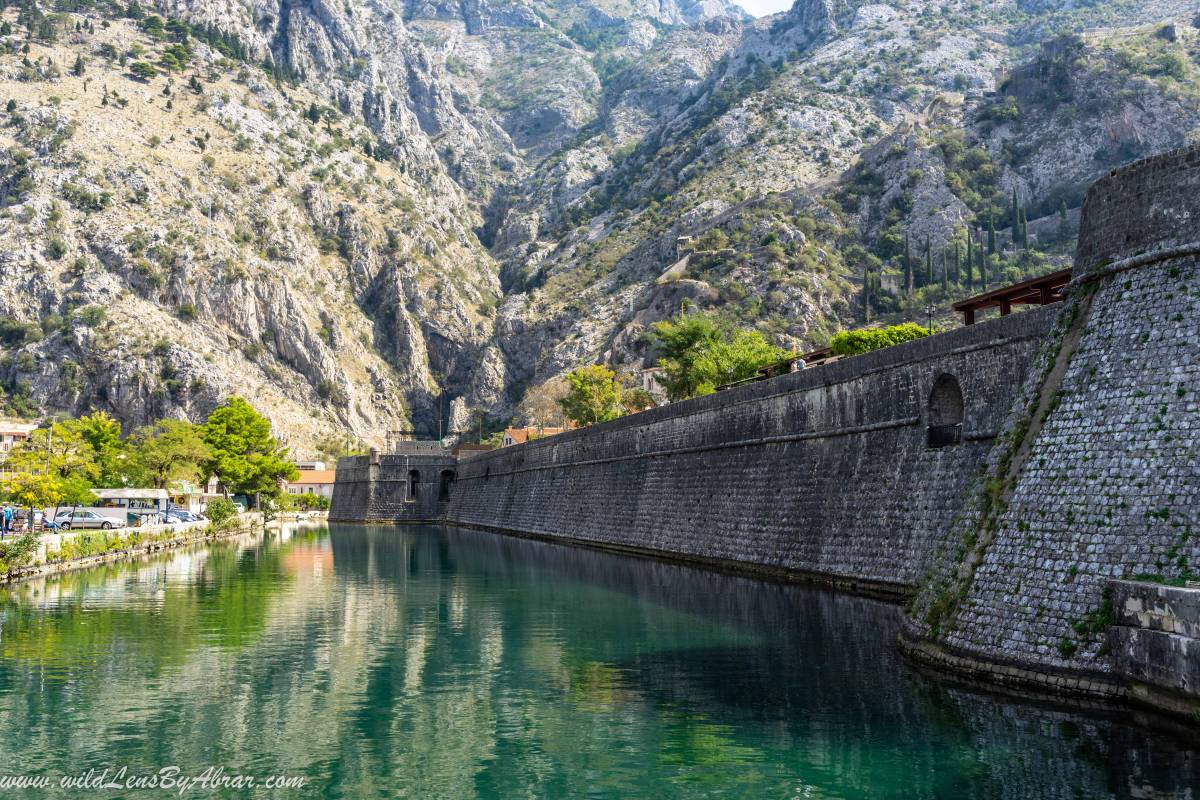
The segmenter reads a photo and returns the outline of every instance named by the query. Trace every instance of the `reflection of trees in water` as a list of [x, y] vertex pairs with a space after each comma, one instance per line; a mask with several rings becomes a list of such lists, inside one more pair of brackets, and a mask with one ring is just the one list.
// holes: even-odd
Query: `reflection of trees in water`
[[232, 771], [307, 773], [319, 782], [313, 793], [346, 796], [609, 796], [789, 795], [802, 786], [873, 797], [1119, 796], [1141, 782], [1170, 787], [1196, 775], [1190, 756], [1120, 723], [1009, 703], [925, 681], [900, 662], [893, 646], [900, 610], [871, 600], [470, 531], [345, 527], [328, 539], [309, 538], [241, 550], [216, 547], [187, 568], [142, 566], [78, 574], [76, 587], [42, 610], [33, 601], [7, 606], [0, 633], [0, 754], [15, 766], [138, 764], [224, 765]]

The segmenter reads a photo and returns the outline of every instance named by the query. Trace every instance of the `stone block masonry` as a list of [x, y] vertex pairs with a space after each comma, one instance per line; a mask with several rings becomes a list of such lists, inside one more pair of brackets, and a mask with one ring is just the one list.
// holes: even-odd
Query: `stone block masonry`
[[1124, 578], [1177, 578], [1200, 571], [1200, 321], [1200, 146], [1142, 161], [1096, 182], [1087, 195], [1073, 284], [1078, 341], [1025, 459], [1008, 474], [992, 475], [1012, 489], [996, 507], [994, 535], [978, 557], [972, 580], [962, 586], [953, 614], [928, 636], [951, 655], [997, 666], [1017, 664], [1037, 682], [1058, 686], [1085, 677], [1087, 687], [1100, 679], [1122, 693], [1129, 686], [1112, 652], [1110, 608], [1104, 592], [1110, 580]]
[[[613, 422], [475, 456], [462, 462], [445, 519], [455, 524], [819, 580], [895, 597], [912, 592], [926, 569], [930, 552], [945, 536], [1010, 409], [1013, 398], [1058, 311], [1051, 306], [623, 418]], [[960, 444], [929, 447], [929, 424], [956, 430]]]
[[444, 516], [456, 470], [456, 458], [438, 444], [427, 442], [405, 442], [396, 453], [383, 454], [373, 451], [368, 455], [340, 458], [337, 465], [336, 479], [329, 515], [331, 521], [408, 523], [437, 522]]
[[1116, 670], [1130, 683], [1132, 692], [1159, 705], [1171, 705], [1193, 715], [1200, 722], [1200, 707], [1194, 701], [1200, 698], [1200, 588], [1177, 587], [1145, 582], [1114, 581], [1109, 584], [1107, 598], [1112, 607], [1114, 625], [1109, 631], [1109, 644]]

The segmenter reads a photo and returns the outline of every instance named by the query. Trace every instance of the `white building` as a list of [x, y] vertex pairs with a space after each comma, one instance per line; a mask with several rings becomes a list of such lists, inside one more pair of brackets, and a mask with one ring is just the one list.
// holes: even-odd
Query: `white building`
[[322, 497], [332, 498], [336, 474], [336, 470], [316, 469], [301, 469], [298, 478], [294, 481], [284, 481], [284, 490], [288, 495], [299, 495], [309, 493]]
[[0, 420], [0, 458], [10, 452], [16, 444], [29, 438], [30, 433], [37, 427], [36, 423], [7, 420]]

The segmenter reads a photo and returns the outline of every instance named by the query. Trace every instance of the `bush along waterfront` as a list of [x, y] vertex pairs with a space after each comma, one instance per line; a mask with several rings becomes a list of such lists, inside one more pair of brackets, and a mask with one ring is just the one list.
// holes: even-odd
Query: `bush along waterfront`
[[88, 566], [98, 559], [131, 556], [249, 532], [262, 523], [262, 517], [256, 513], [239, 514], [233, 501], [219, 499], [211, 502], [218, 507], [207, 525], [178, 530], [172, 527], [161, 529], [134, 529], [126, 532], [108, 531], [89, 531], [63, 535], [52, 550], [48, 541], [44, 558], [38, 559], [39, 548], [43, 541], [37, 534], [29, 533], [0, 544], [0, 583], [6, 583], [46, 571], [52, 572]]

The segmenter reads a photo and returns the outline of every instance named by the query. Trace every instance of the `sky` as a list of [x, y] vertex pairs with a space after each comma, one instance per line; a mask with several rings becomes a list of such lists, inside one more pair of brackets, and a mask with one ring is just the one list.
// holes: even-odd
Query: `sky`
[[744, 8], [751, 14], [757, 17], [785, 10], [791, 6], [793, 0], [737, 0], [738, 4]]

